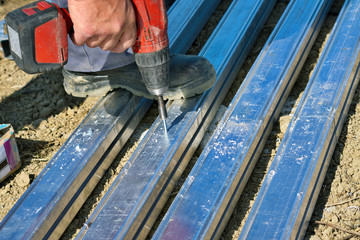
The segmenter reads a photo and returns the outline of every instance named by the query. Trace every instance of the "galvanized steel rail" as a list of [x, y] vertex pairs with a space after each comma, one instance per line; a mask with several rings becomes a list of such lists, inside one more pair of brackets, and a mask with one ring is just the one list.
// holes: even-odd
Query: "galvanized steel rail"
[[85, 226], [78, 235], [78, 239], [92, 239], [96, 238], [107, 239], [144, 239], [150, 229], [168, 197], [173, 187], [200, 141], [206, 129], [222, 101], [246, 56], [274, 5], [275, 1], [269, 0], [262, 0], [242, 1], [238, 0], [232, 3], [199, 55], [206, 57], [215, 67], [217, 74], [217, 81], [212, 89], [199, 96], [183, 100], [174, 101], [168, 110], [168, 132], [165, 136], [161, 118], [157, 120], [144, 138], [131, 158], [88, 220]]
[[333, 30], [322, 53], [297, 109], [275, 157], [266, 176], [263, 184], [239, 239], [302, 239], [305, 233], [331, 158], [359, 80], [360, 36], [360, 0], [346, 0]]
[[[188, 239], [219, 238], [255, 164], [272, 127], [284, 103], [333, 0], [298, 0], [289, 2], [288, 7], [240, 88], [215, 133], [207, 145], [154, 235], [154, 239]], [[157, 119], [127, 164], [123, 169], [78, 236], [85, 239], [145, 238], [178, 179], [198, 145], [252, 45], [276, 0], [256, 0], [246, 1], [234, 0], [226, 13], [200, 54], [210, 60], [219, 74], [215, 86], [201, 96], [179, 101], [169, 102], [168, 136], [164, 136], [161, 120]], [[284, 137], [239, 239], [279, 239], [302, 238], [308, 223], [358, 81], [360, 41], [360, 0], [346, 0], [341, 13], [295, 114]], [[59, 238], [153, 102], [121, 90], [112, 93], [99, 101], [0, 224], [0, 239], [28, 239]], [[177, 0], [169, 11], [169, 34], [172, 53], [182, 53], [186, 51], [220, 0], [194, 0], [191, 4], [186, 0]]]
[[[60, 237], [63, 232], [111, 163], [114, 159], [151, 105], [152, 101], [134, 96], [125, 90], [120, 90], [101, 99], [83, 121], [22, 196], [0, 224], [0, 239], [40, 239], [50, 237]], [[184, 53], [190, 46], [218, 4], [219, 0], [208, 1], [202, 0], [192, 1], [191, 5], [185, 0], [177, 0], [168, 12], [170, 47], [172, 53]]]
[[219, 237], [228, 220], [254, 166], [273, 125], [302, 66], [331, 5], [332, 1], [324, 0], [302, 0], [290, 2], [288, 6], [241, 86], [212, 137], [203, 151], [154, 235], [154, 239], [215, 239]]

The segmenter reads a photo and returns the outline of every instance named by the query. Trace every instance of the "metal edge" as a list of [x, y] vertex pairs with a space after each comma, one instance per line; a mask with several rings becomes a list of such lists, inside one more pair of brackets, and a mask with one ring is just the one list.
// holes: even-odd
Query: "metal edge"
[[[265, 238], [273, 237], [290, 238], [303, 238], [323, 181], [334, 149], [355, 90], [359, 80], [359, 53], [360, 49], [359, 42], [360, 36], [356, 30], [350, 28], [359, 25], [360, 1], [346, 1], [343, 7], [333, 30], [296, 111], [267, 175], [249, 216], [248, 220], [245, 224], [243, 232], [239, 239], [251, 237], [251, 233], [261, 228]], [[329, 72], [329, 65], [334, 64], [344, 66], [346, 57], [349, 64], [347, 68], [339, 69], [340, 73], [332, 71], [343, 67], [333, 67]], [[281, 204], [281, 210], [269, 206], [275, 200]], [[272, 223], [268, 235], [262, 223]], [[353, 42], [353, 49], [342, 45], [346, 42]], [[289, 154], [292, 154], [291, 159], [295, 159], [296, 164], [291, 164]], [[270, 219], [285, 219], [273, 223]], [[305, 136], [309, 130], [314, 137]], [[286, 200], [280, 197], [280, 193], [286, 195]], [[266, 216], [263, 211], [267, 211], [272, 216]], [[317, 92], [320, 86], [323, 96]], [[353, 35], [344, 37], [345, 32]], [[306, 138], [299, 142], [299, 136]], [[272, 192], [275, 199], [269, 199]], [[351, 17], [350, 23], [344, 20]], [[314, 126], [309, 127], [309, 120]], [[284, 172], [291, 172], [291, 177]], [[289, 181], [284, 183], [284, 176]], [[334, 83], [331, 87], [331, 76]], [[343, 56], [344, 52], [349, 54], [345, 57]], [[355, 7], [350, 5], [357, 2]], [[318, 121], [311, 121], [316, 117]], [[294, 151], [295, 147], [301, 150]], [[357, 21], [355, 25], [351, 21]], [[282, 188], [286, 191], [278, 191]], [[341, 60], [341, 65], [337, 60]], [[306, 156], [306, 152], [311, 154]], [[277, 194], [273, 193], [277, 189]], [[293, 177], [297, 179], [293, 181]], [[322, 96], [324, 101], [321, 101]]]
[[[125, 105], [132, 97], [130, 93], [126, 91], [119, 91], [99, 100], [99, 101], [47, 165], [2, 221], [0, 227], [1, 234], [0, 238], [5, 239], [10, 239], [13, 233], [17, 236], [13, 238], [28, 237], [26, 238], [37, 237], [42, 238], [47, 234], [59, 217], [63, 215], [69, 201], [81, 191], [82, 182], [89, 178], [89, 170], [98, 165], [98, 160], [107, 161], [112, 159], [101, 159], [101, 157], [109, 146], [117, 136], [118, 132], [126, 123], [131, 115], [128, 112], [132, 105]], [[141, 114], [145, 113], [137, 111], [136, 115]], [[142, 98], [136, 97], [138, 102]], [[85, 200], [79, 199], [80, 202]], [[97, 123], [101, 120], [101, 124]], [[112, 104], [105, 104], [111, 102]]]
[[[244, 185], [247, 179], [244, 175], [249, 175], [252, 169], [249, 165], [254, 165], [257, 159], [257, 154], [262, 150], [262, 144], [266, 139], [274, 118], [281, 107], [296, 78], [297, 74], [305, 59], [319, 28], [313, 28], [313, 23], [307, 26], [307, 33], [301, 33], [293, 48], [294, 52], [286, 54], [288, 58], [287, 62], [295, 61], [284, 69], [288, 70], [279, 70], [280, 64], [273, 66], [274, 71], [279, 71], [280, 76], [271, 75], [271, 78], [276, 78], [279, 82], [271, 82], [277, 90], [275, 96], [269, 96], [264, 106], [245, 106], [243, 92], [252, 94], [251, 84], [256, 84], [260, 79], [261, 67], [271, 71], [271, 66], [265, 63], [267, 53], [271, 64], [275, 62], [272, 55], [280, 53], [272, 49], [271, 44], [277, 44], [278, 39], [282, 39], [281, 31], [288, 15], [291, 19], [296, 13], [289, 13], [292, 4], [294, 11], [301, 8], [292, 3], [283, 15], [257, 60], [234, 99], [230, 107], [212, 137], [174, 201], [159, 227], [154, 238], [171, 238], [178, 236], [196, 238], [219, 238], [224, 227], [241, 192], [239, 185]], [[260, 123], [250, 127], [240, 123], [241, 113], [251, 112], [253, 107], [265, 109], [257, 112], [256, 119]], [[229, 142], [237, 143], [240, 138], [247, 136], [251, 131], [253, 135], [235, 146]], [[261, 98], [262, 92], [253, 91], [254, 98]], [[236, 128], [243, 128], [245, 131], [237, 132]], [[255, 118], [250, 118], [245, 121], [254, 122]], [[271, 87], [267, 87], [266, 91], [273, 92]], [[202, 213], [196, 212], [199, 208], [203, 209]], [[316, 22], [316, 18], [312, 18], [312, 22]], [[218, 187], [212, 192], [214, 185]], [[230, 166], [226, 166], [227, 159]], [[193, 216], [184, 216], [191, 213]], [[289, 19], [288, 23], [295, 21]], [[203, 192], [200, 188], [207, 189]], [[200, 215], [201, 220], [196, 218]], [[205, 185], [211, 182], [210, 186]], [[235, 163], [238, 158], [238, 164]]]

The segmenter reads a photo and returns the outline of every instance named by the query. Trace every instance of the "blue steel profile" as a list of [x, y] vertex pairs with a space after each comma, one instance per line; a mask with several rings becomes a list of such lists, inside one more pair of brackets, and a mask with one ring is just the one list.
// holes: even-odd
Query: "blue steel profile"
[[[98, 104], [93, 108], [76, 130], [72, 134], [69, 139], [60, 149], [41, 173], [14, 206], [0, 224], [0, 239], [13, 239], [32, 238], [41, 239], [45, 237], [60, 237], [86, 198], [102, 175], [125, 143], [153, 102], [143, 98], [133, 96], [126, 92], [120, 91], [99, 100]], [[198, 0], [189, 5], [187, 0], [179, 0], [168, 10], [168, 15], [170, 47], [172, 53], [185, 53], [192, 43], [215, 8], [214, 3], [210, 4], [203, 0]], [[182, 11], [186, 11], [190, 14], [185, 16]], [[90, 127], [92, 134], [88, 135]]]

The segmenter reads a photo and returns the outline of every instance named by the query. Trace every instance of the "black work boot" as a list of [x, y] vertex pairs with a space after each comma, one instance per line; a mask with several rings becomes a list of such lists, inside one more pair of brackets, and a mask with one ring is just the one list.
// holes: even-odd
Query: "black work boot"
[[[63, 69], [64, 83], [64, 88], [67, 93], [76, 97], [98, 96], [102, 96], [113, 89], [122, 88], [131, 92], [135, 95], [141, 96], [152, 99], [157, 98], [147, 91], [136, 63], [134, 63], [115, 69], [102, 71], [91, 73], [74, 72]], [[212, 87], [216, 79], [216, 73], [214, 68], [207, 59], [199, 56], [189, 55], [175, 55], [170, 57], [170, 83], [168, 91], [163, 94], [164, 99], [168, 99], [172, 100], [191, 97], [197, 94], [200, 94]]]

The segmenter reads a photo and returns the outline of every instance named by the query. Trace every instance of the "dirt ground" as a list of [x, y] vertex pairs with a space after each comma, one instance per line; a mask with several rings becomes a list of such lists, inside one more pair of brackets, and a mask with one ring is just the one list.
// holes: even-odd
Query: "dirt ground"
[[[0, 221], [4, 217], [78, 125], [99, 98], [75, 98], [67, 95], [63, 89], [61, 71], [55, 71], [42, 74], [30, 75], [19, 70], [13, 61], [6, 59], [0, 52], [0, 123], [10, 123], [14, 127], [16, 139], [22, 162], [21, 168], [0, 184]], [[360, 88], [358, 86], [333, 156], [306, 234], [306, 239], [360, 239], [360, 135]], [[324, 24], [284, 108], [278, 121], [275, 125], [247, 185], [221, 238], [226, 239], [237, 239], [263, 180], [294, 112], [328, 37], [344, 0], [336, 0]], [[91, 195], [61, 238], [68, 239], [73, 238], [116, 177], [136, 146], [141, 133], [149, 127], [157, 114], [156, 105], [149, 112]], [[264, 27], [256, 44], [252, 49], [247, 60], [240, 70], [234, 84], [223, 103], [222, 110], [228, 105], [256, 58], [267, 38], [287, 5], [287, 1], [279, 1]], [[189, 53], [197, 53], [201, 48], [223, 13], [228, 7], [230, 0], [223, 0], [211, 19], [193, 45]], [[4, 18], [6, 13], [31, 1], [32, 0], [0, 0], [0, 19]], [[189, 167], [193, 165], [201, 151], [204, 141], [190, 162]], [[185, 178], [182, 177], [173, 192], [177, 192]]]

